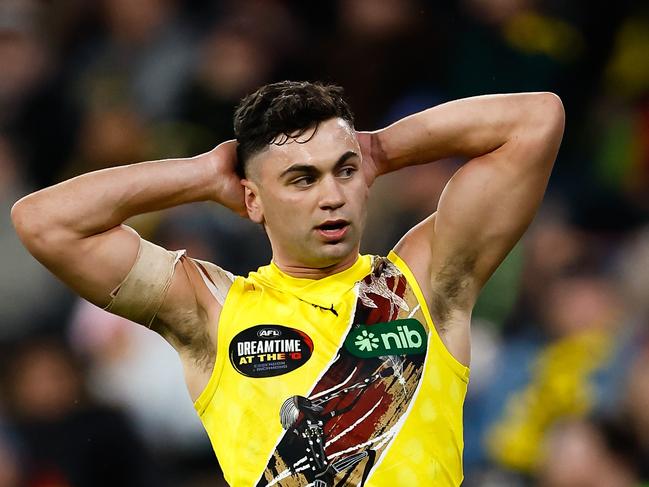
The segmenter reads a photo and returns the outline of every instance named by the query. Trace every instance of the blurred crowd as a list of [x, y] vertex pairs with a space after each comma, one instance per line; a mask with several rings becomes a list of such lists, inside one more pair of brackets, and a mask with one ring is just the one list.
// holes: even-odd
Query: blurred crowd
[[[489, 282], [474, 313], [471, 381], [465, 409], [465, 486], [626, 487], [649, 485], [649, 28], [649, 3], [627, 0], [608, 2], [545, 0], [341, 0], [322, 2], [279, 0], [57, 0], [0, 0], [0, 483], [0, 487], [221, 486], [219, 468], [184, 387], [180, 362], [162, 338], [75, 297], [25, 251], [12, 229], [8, 211], [25, 194], [90, 170], [159, 158], [194, 155], [232, 137], [232, 113], [239, 99], [263, 83], [285, 79], [323, 80], [343, 85], [355, 112], [358, 130], [376, 129], [415, 111], [455, 98], [489, 93], [552, 90], [562, 97], [568, 117], [564, 140], [543, 206], [529, 231]], [[269, 262], [270, 248], [261, 229], [211, 202], [136, 217], [129, 223], [145, 237], [170, 249], [186, 248], [190, 256], [214, 262], [239, 275]], [[363, 252], [385, 254], [405, 231], [435, 209], [440, 192], [461, 161], [448, 160], [383, 176], [374, 186]]]

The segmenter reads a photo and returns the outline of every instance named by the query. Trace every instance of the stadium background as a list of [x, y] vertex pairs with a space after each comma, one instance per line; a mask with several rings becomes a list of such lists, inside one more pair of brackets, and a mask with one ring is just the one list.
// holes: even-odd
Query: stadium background
[[[231, 137], [231, 115], [238, 98], [263, 83], [284, 79], [326, 80], [343, 85], [357, 116], [357, 129], [376, 129], [414, 111], [454, 98], [487, 93], [550, 90], [563, 97], [568, 124], [547, 197], [531, 229], [490, 282], [474, 314], [472, 379], [465, 409], [465, 469], [467, 486], [637, 486], [649, 480], [649, 7], [646, 1], [468, 0], [437, 2], [418, 0], [341, 0], [325, 2], [254, 0], [142, 0], [60, 1], [0, 0], [0, 8], [0, 430], [0, 486], [58, 487], [79, 486], [221, 486], [219, 470], [183, 385], [178, 359], [161, 338], [77, 299], [28, 255], [12, 230], [8, 212], [18, 197], [85, 171], [155, 158], [193, 155]], [[269, 248], [260, 229], [209, 202], [139, 217], [130, 222], [144, 236], [171, 249], [186, 248], [191, 256], [213, 261], [238, 274], [269, 261]], [[459, 162], [444, 161], [384, 177], [375, 184], [364, 250], [384, 254], [409, 227], [434, 210], [439, 193]]]

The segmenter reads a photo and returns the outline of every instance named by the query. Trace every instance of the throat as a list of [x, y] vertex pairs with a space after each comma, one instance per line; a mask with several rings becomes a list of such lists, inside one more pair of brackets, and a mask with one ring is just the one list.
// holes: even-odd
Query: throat
[[282, 262], [281, 259], [273, 259], [274, 264], [285, 274], [291, 277], [305, 279], [317, 280], [345, 271], [354, 265], [359, 257], [358, 252], [354, 252], [340, 262], [322, 268], [289, 264]]

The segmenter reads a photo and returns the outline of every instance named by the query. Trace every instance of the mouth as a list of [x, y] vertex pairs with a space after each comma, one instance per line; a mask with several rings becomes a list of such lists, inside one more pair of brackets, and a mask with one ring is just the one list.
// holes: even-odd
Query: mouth
[[346, 233], [348, 228], [350, 224], [348, 221], [341, 219], [335, 220], [329, 220], [315, 227], [316, 231], [327, 241], [336, 241], [342, 239]]

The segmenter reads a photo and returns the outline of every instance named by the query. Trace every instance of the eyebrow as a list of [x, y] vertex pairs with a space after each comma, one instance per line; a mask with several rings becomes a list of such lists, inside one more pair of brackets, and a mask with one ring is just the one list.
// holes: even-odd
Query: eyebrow
[[[314, 174], [320, 172], [314, 165], [306, 164], [293, 164], [286, 169], [281, 173], [279, 177], [282, 178], [288, 174], [293, 173], [301, 173]], [[349, 159], [353, 157], [358, 157], [357, 153], [353, 151], [347, 151], [338, 159], [334, 167], [334, 168], [338, 168], [343, 164]]]

